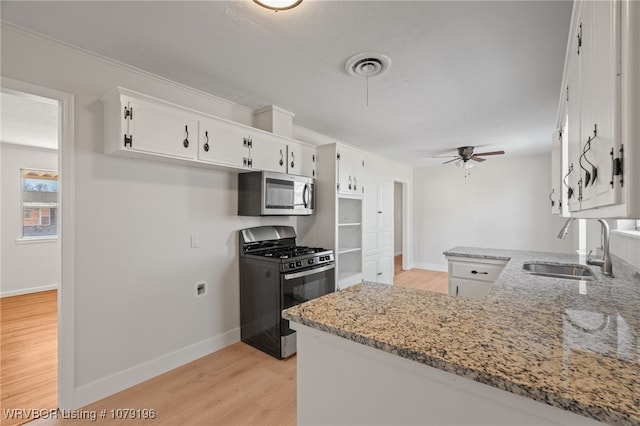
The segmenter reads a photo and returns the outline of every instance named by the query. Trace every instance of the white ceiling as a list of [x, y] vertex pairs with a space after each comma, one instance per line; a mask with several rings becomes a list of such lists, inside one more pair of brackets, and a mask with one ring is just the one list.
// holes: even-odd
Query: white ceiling
[[[275, 13], [247, 1], [140, 1], [20, 2], [2, 1], [2, 19], [255, 109], [273, 104], [296, 113], [295, 123], [383, 156], [416, 165], [427, 164], [428, 157], [451, 152], [460, 145], [482, 146], [482, 150], [504, 149], [508, 156], [548, 152], [556, 115], [571, 9], [571, 1], [405, 1], [331, 1], [305, 0], [295, 9]], [[373, 50], [389, 56], [393, 64], [386, 74], [369, 79], [369, 106], [366, 105], [366, 81], [349, 76], [343, 66], [352, 54]]]
[[58, 101], [15, 92], [4, 92], [0, 93], [0, 142], [22, 145], [26, 145], [43, 148], [58, 149]]

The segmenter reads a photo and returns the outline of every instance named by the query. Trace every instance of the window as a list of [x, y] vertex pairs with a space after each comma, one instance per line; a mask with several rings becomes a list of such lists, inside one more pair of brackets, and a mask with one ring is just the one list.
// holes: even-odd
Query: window
[[51, 171], [27, 169], [21, 169], [21, 189], [22, 199], [21, 203], [22, 215], [22, 230], [21, 237], [26, 239], [35, 238], [46, 238], [57, 237], [58, 185], [58, 171]]

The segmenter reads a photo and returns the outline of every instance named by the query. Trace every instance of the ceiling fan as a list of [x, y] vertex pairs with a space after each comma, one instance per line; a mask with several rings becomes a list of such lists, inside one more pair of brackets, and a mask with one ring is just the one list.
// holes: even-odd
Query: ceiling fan
[[495, 151], [478, 153], [474, 153], [474, 146], [464, 146], [457, 148], [458, 155], [448, 156], [441, 156], [435, 158], [443, 158], [454, 157], [453, 159], [446, 161], [441, 164], [447, 164], [456, 161], [466, 163], [471, 160], [478, 162], [482, 162], [486, 160], [484, 156], [496, 155], [500, 155], [505, 154], [505, 151]]

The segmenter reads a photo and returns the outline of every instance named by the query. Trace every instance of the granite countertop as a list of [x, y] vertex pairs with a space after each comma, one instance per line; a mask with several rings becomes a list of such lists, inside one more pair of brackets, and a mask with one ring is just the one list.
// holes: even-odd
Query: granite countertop
[[613, 256], [614, 279], [603, 276], [598, 267], [590, 267], [596, 276], [596, 281], [583, 282], [531, 275], [521, 271], [524, 261], [585, 264], [577, 255], [464, 247], [457, 247], [444, 253], [449, 256], [509, 260], [484, 301], [366, 282], [288, 309], [282, 315], [286, 319], [523, 396], [608, 423], [624, 425], [640, 424], [640, 271]]

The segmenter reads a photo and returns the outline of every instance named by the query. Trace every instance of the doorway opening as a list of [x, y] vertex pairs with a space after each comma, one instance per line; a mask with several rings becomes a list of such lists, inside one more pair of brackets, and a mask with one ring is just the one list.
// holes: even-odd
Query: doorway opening
[[1, 95], [2, 106], [0, 151], [1, 173], [0, 179], [2, 253], [0, 260], [0, 294], [2, 359], [0, 365], [2, 383], [1, 404], [3, 408], [3, 425], [19, 424], [30, 419], [30, 414], [14, 410], [28, 408], [45, 411], [58, 409], [58, 293], [61, 264], [59, 214], [59, 166], [60, 104], [58, 100], [10, 89], [3, 88]]

